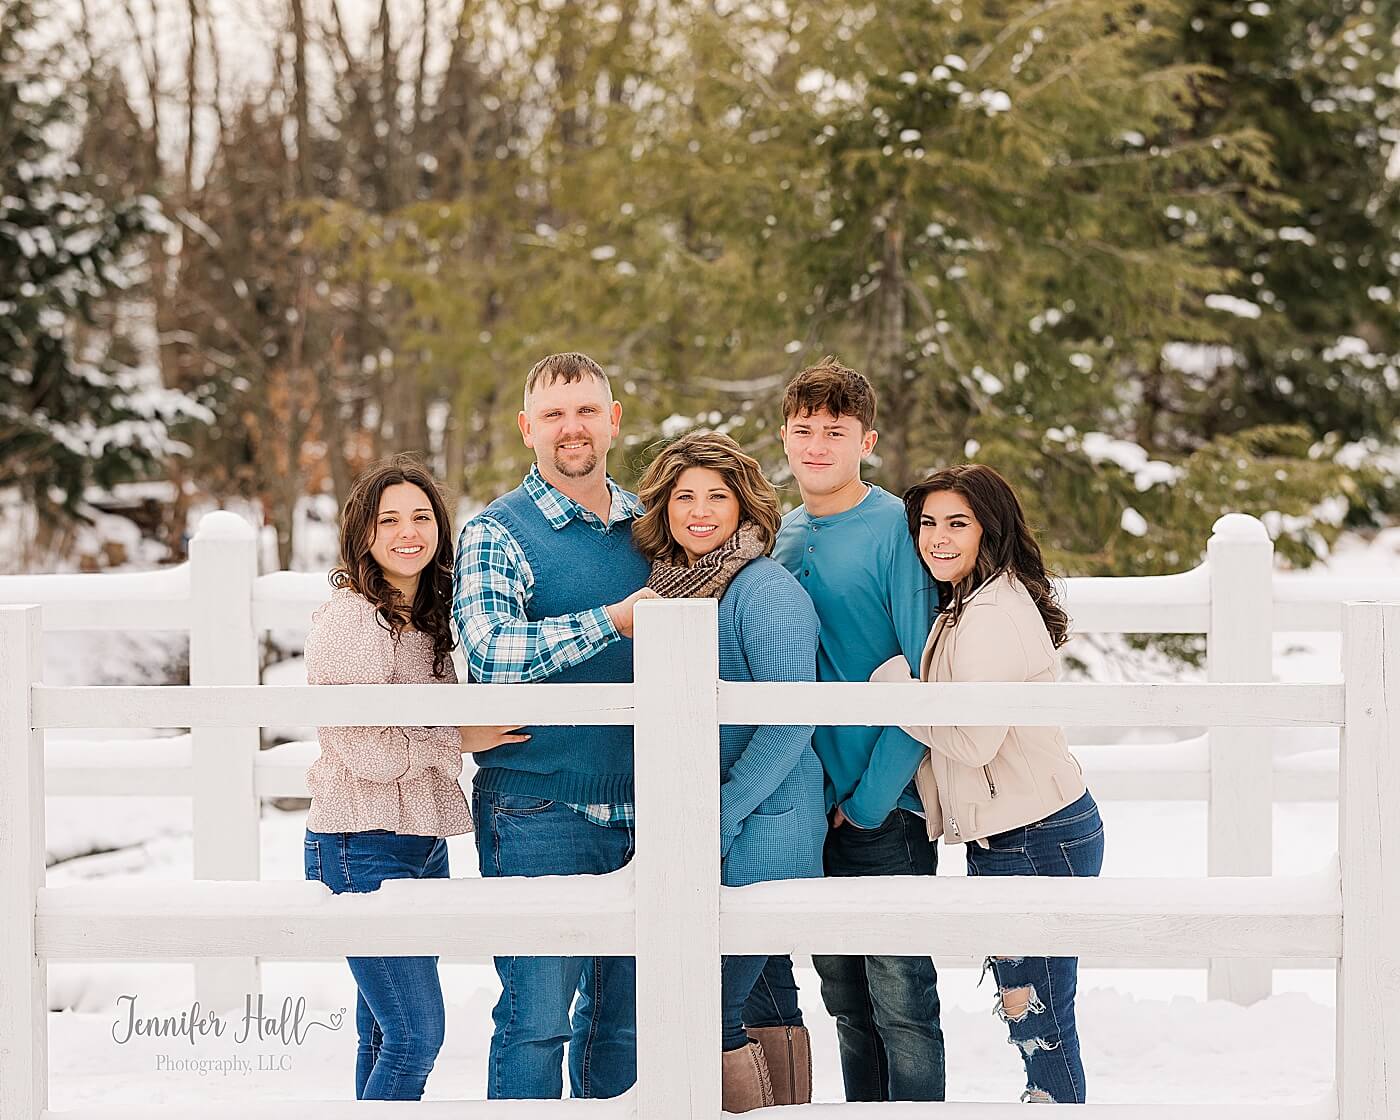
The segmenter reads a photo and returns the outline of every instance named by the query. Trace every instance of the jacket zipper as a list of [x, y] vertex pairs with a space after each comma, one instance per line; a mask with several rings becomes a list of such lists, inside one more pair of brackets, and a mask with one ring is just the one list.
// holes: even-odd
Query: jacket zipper
[[997, 788], [991, 773], [990, 764], [982, 766], [982, 768], [989, 791], [990, 798], [994, 800], [997, 796]]
[[957, 837], [961, 836], [959, 826], [955, 816], [951, 815], [956, 802], [954, 795], [952, 777], [952, 766], [950, 761], [945, 758], [944, 762], [946, 775], [946, 787], [948, 791], [950, 804], [948, 821], [953, 835]]
[[[942, 761], [945, 768], [945, 786], [948, 796], [947, 822], [952, 833], [956, 837], [961, 837], [960, 829], [956, 818], [953, 814], [953, 807], [956, 803], [956, 799], [953, 786], [952, 762], [945, 757]], [[947, 627], [947, 615], [940, 614], [936, 623], [933, 644], [935, 650], [946, 633]]]

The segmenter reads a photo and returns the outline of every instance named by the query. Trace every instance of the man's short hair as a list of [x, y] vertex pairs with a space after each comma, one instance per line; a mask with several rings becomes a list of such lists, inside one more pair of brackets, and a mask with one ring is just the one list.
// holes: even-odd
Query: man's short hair
[[782, 403], [784, 422], [798, 416], [827, 411], [834, 417], [853, 416], [859, 420], [865, 432], [874, 428], [877, 406], [875, 392], [869, 380], [861, 373], [844, 365], [834, 356], [828, 355], [816, 364], [801, 371], [787, 384]]
[[527, 412], [530, 397], [537, 385], [548, 385], [557, 381], [569, 384], [589, 378], [602, 382], [610, 402], [611, 392], [608, 378], [602, 367], [594, 360], [581, 352], [564, 352], [549, 355], [538, 362], [528, 372], [524, 385], [524, 406]]

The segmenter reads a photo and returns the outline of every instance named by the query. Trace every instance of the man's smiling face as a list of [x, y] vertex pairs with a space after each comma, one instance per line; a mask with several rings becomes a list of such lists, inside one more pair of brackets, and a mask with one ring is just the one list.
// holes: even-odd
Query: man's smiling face
[[518, 418], [524, 444], [534, 450], [541, 472], [548, 479], [582, 479], [605, 467], [607, 453], [619, 433], [621, 405], [609, 399], [608, 385], [592, 376], [572, 382], [557, 380], [535, 386]]

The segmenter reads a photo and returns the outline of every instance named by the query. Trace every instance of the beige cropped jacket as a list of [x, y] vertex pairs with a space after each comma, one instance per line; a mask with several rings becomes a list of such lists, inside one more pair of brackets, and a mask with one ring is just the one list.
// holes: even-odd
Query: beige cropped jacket
[[[1080, 798], [1086, 789], [1080, 766], [1068, 750], [1063, 730], [1057, 726], [933, 726], [904, 726], [906, 732], [930, 748], [914, 779], [926, 812], [929, 836], [954, 844], [977, 840], [1044, 819]], [[1008, 573], [984, 583], [968, 600], [956, 625], [949, 625], [945, 614], [937, 618], [921, 656], [920, 679], [927, 682], [1053, 682], [1058, 676], [1058, 656], [1030, 593]], [[872, 681], [915, 683], [902, 656], [881, 664], [872, 675]]]

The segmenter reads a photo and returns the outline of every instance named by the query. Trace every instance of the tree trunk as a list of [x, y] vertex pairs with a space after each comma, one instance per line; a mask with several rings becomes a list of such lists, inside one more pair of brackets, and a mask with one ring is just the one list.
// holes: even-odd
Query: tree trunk
[[298, 473], [289, 471], [278, 487], [270, 518], [276, 533], [279, 570], [291, 570], [293, 558], [295, 509], [301, 487], [297, 485]]
[[443, 480], [448, 489], [455, 495], [466, 494], [465, 463], [466, 431], [459, 410], [454, 401], [449, 408], [444, 425], [442, 454], [444, 466]]
[[295, 155], [296, 189], [301, 196], [305, 197], [314, 193], [309, 171], [309, 152], [311, 132], [309, 122], [309, 96], [306, 71], [307, 29], [303, 0], [290, 0], [293, 41], [293, 88], [292, 95], [293, 113], [296, 126]]
[[186, 75], [186, 131], [183, 167], [183, 191], [186, 205], [191, 198], [193, 193], [194, 152], [196, 145], [196, 125], [198, 98], [198, 72], [200, 16], [198, 0], [187, 0], [187, 10], [190, 23]]
[[336, 376], [340, 363], [340, 346], [338, 340], [330, 355], [316, 364], [315, 379], [319, 421], [335, 498], [338, 506], [343, 503], [348, 493], [352, 478], [346, 452], [346, 443]]
[[1142, 378], [1142, 398], [1136, 421], [1135, 438], [1139, 445], [1150, 450], [1155, 447], [1156, 441], [1157, 422], [1165, 404], [1164, 384], [1166, 379], [1160, 358], [1144, 372]]

